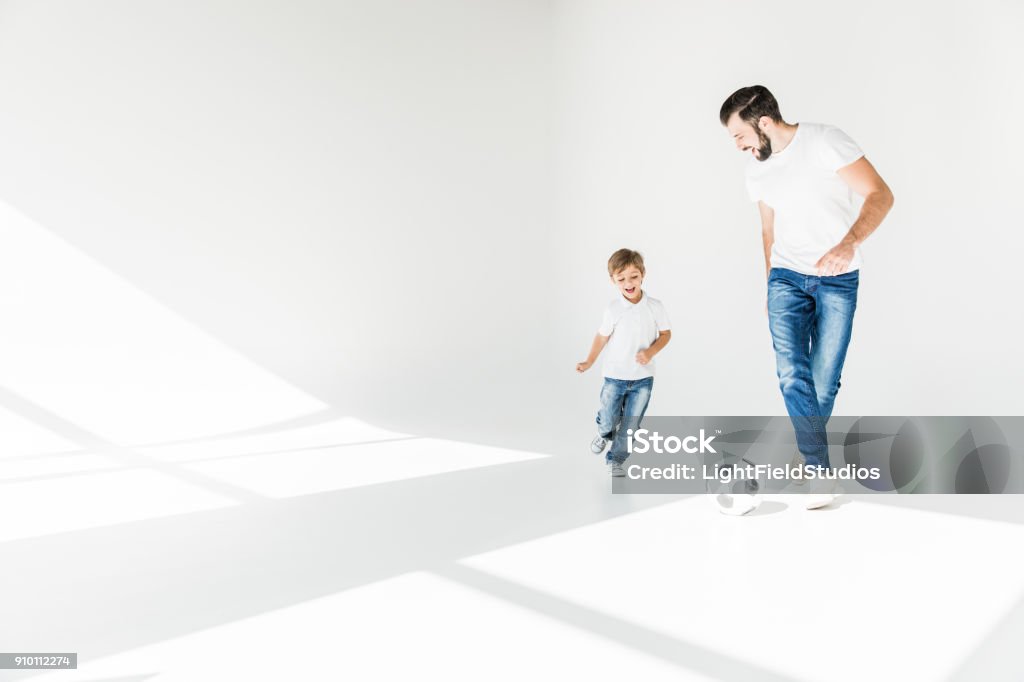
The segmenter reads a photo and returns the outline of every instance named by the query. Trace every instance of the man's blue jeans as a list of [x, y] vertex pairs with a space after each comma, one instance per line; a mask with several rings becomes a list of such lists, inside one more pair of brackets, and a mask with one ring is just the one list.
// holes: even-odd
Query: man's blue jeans
[[796, 432], [798, 448], [808, 465], [830, 467], [826, 428], [840, 384], [840, 378], [852, 332], [852, 325], [857, 299], [859, 271], [828, 277], [811, 276], [782, 268], [772, 268], [768, 277], [767, 296], [769, 324], [777, 361], [777, 372], [786, 408]]
[[596, 420], [599, 434], [606, 439], [614, 439], [605, 460], [610, 463], [623, 463], [629, 455], [627, 446], [628, 430], [638, 429], [649, 402], [653, 386], [653, 377], [633, 380], [622, 380], [605, 377], [600, 396], [600, 405]]

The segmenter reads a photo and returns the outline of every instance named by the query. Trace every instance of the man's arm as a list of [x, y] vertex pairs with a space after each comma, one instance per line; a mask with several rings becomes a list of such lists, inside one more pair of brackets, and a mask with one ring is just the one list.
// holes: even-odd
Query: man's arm
[[877, 229], [893, 205], [894, 199], [892, 192], [871, 164], [864, 156], [851, 164], [840, 169], [836, 172], [856, 193], [865, 199], [858, 217], [842, 241], [823, 256], [816, 265], [819, 277], [842, 274], [846, 272], [858, 246]]
[[671, 330], [659, 331], [659, 335], [652, 345], [645, 349], [638, 352], [636, 356], [637, 362], [642, 365], [646, 365], [658, 353], [666, 346], [670, 339], [671, 335]]
[[762, 235], [766, 273], [766, 280], [770, 273], [771, 265], [770, 261], [771, 251], [774, 241], [774, 210], [762, 201], [758, 201], [758, 208], [760, 213], [762, 225]]
[[607, 343], [610, 337], [597, 334], [594, 338], [590, 352], [587, 358], [584, 362], [577, 363], [576, 367], [576, 371], [582, 373], [591, 367]]

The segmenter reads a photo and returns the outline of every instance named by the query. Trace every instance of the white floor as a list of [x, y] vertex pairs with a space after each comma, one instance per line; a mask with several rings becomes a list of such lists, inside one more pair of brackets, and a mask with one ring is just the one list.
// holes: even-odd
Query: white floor
[[234, 438], [135, 448], [51, 449], [47, 454], [0, 455], [0, 651], [78, 652], [78, 670], [0, 672], [0, 678], [47, 681], [408, 679], [509, 680], [531, 679], [751, 680], [1020, 680], [1024, 665], [1015, 650], [1024, 639], [1024, 500], [1017, 496], [849, 497], [828, 509], [806, 512], [796, 497], [770, 496], [751, 517], [725, 517], [707, 496], [614, 496], [600, 460], [565, 442], [534, 452], [387, 432], [349, 417], [289, 428], [258, 431]]

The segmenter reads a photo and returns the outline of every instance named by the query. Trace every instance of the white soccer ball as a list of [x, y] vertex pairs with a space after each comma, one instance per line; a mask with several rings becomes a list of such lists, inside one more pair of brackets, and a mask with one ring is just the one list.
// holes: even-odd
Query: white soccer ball
[[761, 503], [761, 497], [755, 494], [741, 493], [720, 492], [712, 496], [716, 506], [722, 514], [734, 516], [742, 516], [758, 508]]

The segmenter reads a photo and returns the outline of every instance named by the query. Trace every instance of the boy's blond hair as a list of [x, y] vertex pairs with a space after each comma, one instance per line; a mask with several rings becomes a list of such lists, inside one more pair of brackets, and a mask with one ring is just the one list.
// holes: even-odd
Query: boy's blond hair
[[634, 266], [638, 268], [642, 274], [645, 274], [645, 268], [642, 255], [638, 252], [630, 249], [622, 248], [613, 253], [608, 262], [608, 271], [610, 276], [614, 276], [618, 272], [630, 266]]

